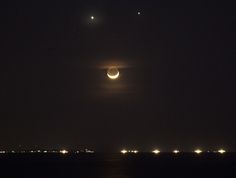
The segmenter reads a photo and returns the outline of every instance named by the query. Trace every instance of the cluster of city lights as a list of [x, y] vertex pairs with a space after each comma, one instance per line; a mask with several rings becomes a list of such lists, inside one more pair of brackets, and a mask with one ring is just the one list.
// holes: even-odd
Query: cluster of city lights
[[131, 153], [137, 154], [138, 152], [138, 150], [126, 150], [125, 149], [121, 150], [121, 152], [122, 154]]
[[[81, 152], [86, 153], [94, 153], [94, 151], [93, 150], [85, 149], [84, 151], [80, 151], [70, 152], [73, 153], [77, 154]], [[67, 150], [63, 149], [64, 150], [60, 150], [59, 153], [64, 154], [66, 154], [71, 153]]]
[[20, 150], [16, 151], [12, 150], [13, 151], [0, 150], [0, 154], [11, 154], [15, 153], [22, 154], [53, 154], [51, 153], [56, 154], [64, 154], [73, 153], [71, 154], [76, 153], [74, 154], [83, 153], [94, 153], [94, 151], [92, 150], [87, 149], [83, 150], [79, 150], [73, 151], [71, 150], [69, 151], [65, 149], [61, 149], [63, 150], [22, 150], [18, 151]]

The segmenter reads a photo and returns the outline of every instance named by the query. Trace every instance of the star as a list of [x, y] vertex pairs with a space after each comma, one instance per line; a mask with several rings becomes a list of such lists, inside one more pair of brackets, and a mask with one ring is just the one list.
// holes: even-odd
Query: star
[[93, 20], [96, 18], [93, 16], [90, 17], [92, 21]]

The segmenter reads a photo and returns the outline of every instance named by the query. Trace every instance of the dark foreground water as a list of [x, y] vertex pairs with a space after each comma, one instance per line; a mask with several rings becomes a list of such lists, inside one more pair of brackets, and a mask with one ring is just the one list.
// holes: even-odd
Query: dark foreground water
[[140, 153], [136, 155], [106, 154], [66, 154], [68, 155], [57, 154], [0, 154], [0, 178], [6, 178], [10, 177], [21, 178], [98, 178], [137, 178], [141, 177], [146, 178], [152, 177], [161, 178], [163, 177], [168, 178], [172, 177], [187, 178], [217, 178], [215, 177], [226, 178], [231, 177], [236, 178], [236, 154], [228, 153], [223, 155], [215, 154], [203, 154], [199, 155], [193, 154], [180, 154], [176, 155], [172, 154], [163, 154], [157, 155]]

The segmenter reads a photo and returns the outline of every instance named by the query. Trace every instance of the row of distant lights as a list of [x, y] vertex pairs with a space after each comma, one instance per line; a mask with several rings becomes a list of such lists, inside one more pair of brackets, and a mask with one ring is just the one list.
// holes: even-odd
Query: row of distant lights
[[[121, 150], [121, 152], [122, 154], [131, 153], [137, 154], [139, 151], [137, 150], [128, 150], [125, 149]], [[39, 150], [35, 151], [31, 150], [33, 151], [29, 151], [29, 153], [49, 153], [51, 152], [44, 150], [46, 151], [43, 151]], [[220, 149], [216, 151], [212, 151], [215, 153], [218, 153], [223, 154], [227, 152], [223, 149]], [[68, 154], [69, 152], [70, 151], [63, 149], [65, 150], [60, 150], [59, 153], [63, 154]], [[197, 149], [193, 151], [197, 154], [199, 154], [203, 153], [203, 151], [199, 149]], [[152, 151], [152, 153], [157, 154], [161, 153], [161, 151], [157, 149], [156, 149]], [[88, 150], [86, 148], [85, 152], [88, 153], [94, 153], [94, 151]], [[180, 153], [180, 151], [178, 150], [173, 150], [173, 153], [176, 154]], [[4, 154], [8, 152], [5, 151], [0, 151], [0, 154]], [[57, 151], [52, 151], [52, 153], [58, 153]], [[16, 153], [15, 151], [11, 151], [10, 153]], [[22, 153], [27, 153], [24, 151], [22, 151]], [[77, 153], [79, 153], [79, 151], [74, 152]]]
[[[51, 151], [43, 150], [45, 151], [39, 150], [24, 151], [19, 152], [22, 153], [55, 153], [68, 154], [69, 152], [68, 150], [62, 149], [64, 150], [55, 151]], [[17, 153], [14, 151], [8, 151], [10, 152], [6, 151], [0, 151], [0, 154], [11, 153]], [[85, 153], [94, 153], [94, 151], [86, 149], [85, 148]], [[76, 151], [73, 153], [80, 153], [80, 151]]]
[[[136, 153], [134, 154], [138, 153], [138, 150], [126, 150], [125, 149], [121, 150], [121, 153], [123, 154], [132, 153]], [[213, 152], [223, 154], [227, 152], [223, 149], [219, 149], [219, 150]], [[203, 153], [203, 151], [199, 149], [197, 149], [193, 151], [197, 154], [199, 154]], [[161, 151], [157, 149], [156, 149], [152, 151], [152, 153], [157, 154], [161, 153]], [[173, 153], [176, 154], [177, 154], [181, 152], [178, 150], [173, 150]]]

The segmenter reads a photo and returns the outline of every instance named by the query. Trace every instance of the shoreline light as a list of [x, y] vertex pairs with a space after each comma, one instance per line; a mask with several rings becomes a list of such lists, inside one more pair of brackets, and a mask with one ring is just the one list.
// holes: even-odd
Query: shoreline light
[[173, 150], [173, 153], [177, 154], [181, 151], [178, 150]]
[[194, 152], [198, 154], [201, 154], [202, 152], [202, 150], [198, 149], [197, 148]]
[[224, 149], [220, 149], [219, 148], [218, 153], [223, 154], [226, 152]]
[[121, 151], [122, 154], [126, 154], [128, 151], [124, 149], [122, 150]]
[[160, 150], [156, 149], [152, 151], [152, 153], [157, 154], [161, 153], [160, 152]]
[[138, 150], [132, 150], [129, 152], [137, 154], [138, 152]]
[[67, 150], [60, 150], [60, 153], [65, 154], [69, 153], [68, 152]]
[[94, 153], [94, 151], [93, 150], [85, 149], [85, 153]]

